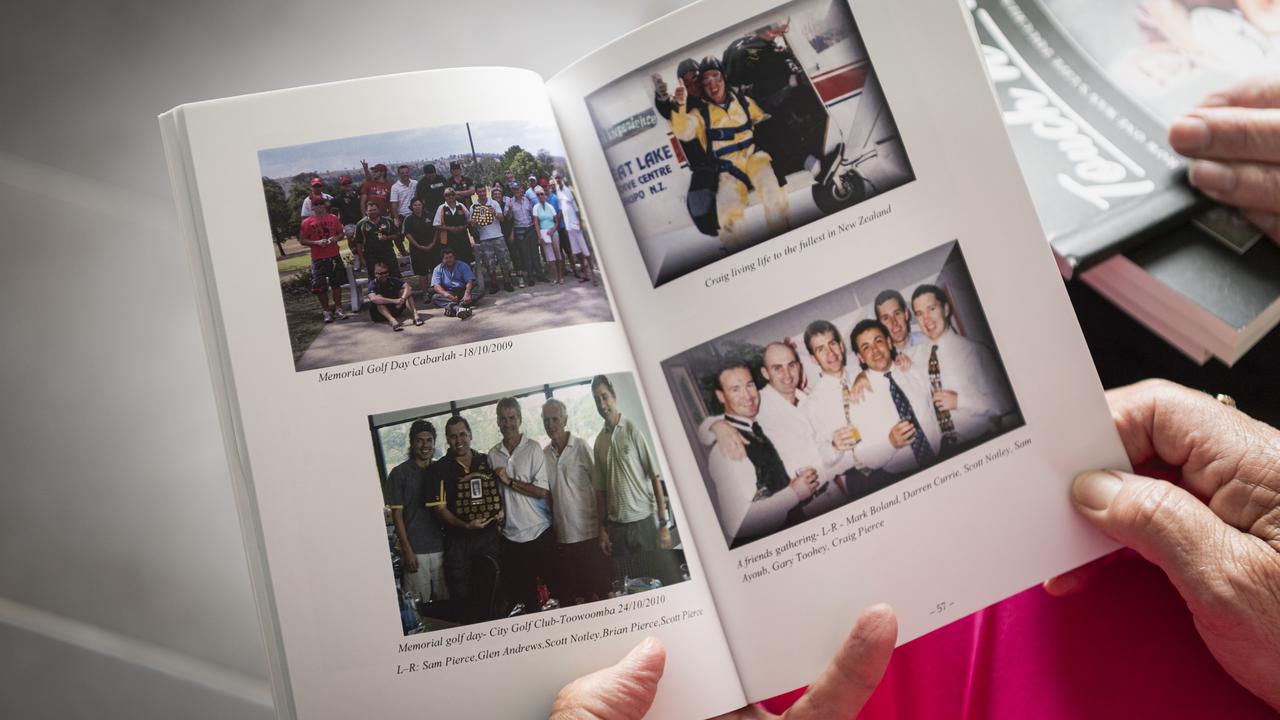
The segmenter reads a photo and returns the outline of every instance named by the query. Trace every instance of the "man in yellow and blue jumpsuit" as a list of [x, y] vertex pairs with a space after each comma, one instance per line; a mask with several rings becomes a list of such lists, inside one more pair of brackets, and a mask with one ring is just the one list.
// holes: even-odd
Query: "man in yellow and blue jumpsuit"
[[760, 199], [771, 236], [789, 229], [789, 205], [787, 196], [780, 187], [772, 168], [772, 157], [755, 145], [754, 126], [768, 118], [753, 99], [726, 87], [721, 61], [712, 55], [704, 59], [700, 66], [704, 105], [695, 109], [686, 108], [686, 90], [680, 85], [673, 95], [676, 105], [671, 117], [672, 129], [677, 138], [683, 141], [696, 140], [706, 148], [719, 167], [718, 188], [716, 195], [721, 243], [727, 251], [735, 251], [744, 239], [758, 239], [745, 237], [744, 216], [751, 191], [755, 191]]

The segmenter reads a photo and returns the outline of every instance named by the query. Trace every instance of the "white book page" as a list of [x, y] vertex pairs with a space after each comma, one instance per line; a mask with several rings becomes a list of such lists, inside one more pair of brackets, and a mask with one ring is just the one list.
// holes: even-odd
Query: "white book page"
[[[683, 562], [663, 554], [662, 587], [644, 592], [634, 582], [654, 575], [647, 555], [631, 555], [624, 595], [499, 619], [478, 602], [465, 608], [481, 616], [471, 622], [423, 620], [429, 631], [407, 634], [398, 600], [385, 517], [384, 470], [405, 460], [409, 422], [429, 418], [438, 432], [434, 458], [440, 459], [454, 413], [470, 418], [472, 459], [497, 445], [496, 404], [504, 395], [518, 398], [524, 437], [547, 444], [539, 410], [548, 396], [569, 404], [569, 431], [590, 446], [603, 427], [589, 388], [597, 374], [610, 378], [617, 409], [651, 448], [655, 475], [673, 477], [651, 417], [614, 303], [605, 289], [571, 279], [565, 284], [488, 294], [465, 321], [419, 299], [427, 324], [393, 332], [389, 324], [373, 325], [365, 307], [324, 327], [297, 361], [289, 343], [295, 317], [286, 315], [260, 178], [288, 175], [298, 168], [321, 173], [327, 182], [357, 163], [413, 162], [415, 175], [425, 159], [471, 155], [464, 123], [481, 159], [514, 143], [556, 155], [560, 140], [540, 78], [526, 71], [484, 68], [405, 74], [189, 105], [173, 113], [189, 148], [187, 179], [196, 204], [195, 232], [207, 251], [196, 259], [208, 280], [214, 326], [223, 339], [224, 360], [215, 364], [224, 379], [244, 484], [246, 536], [265, 551], [256, 580], [273, 600], [275, 615], [264, 623], [277, 634], [283, 651], [272, 670], [281, 715], [318, 718], [430, 715], [545, 718], [557, 689], [574, 678], [613, 663], [649, 634], [662, 639], [668, 650], [667, 674], [653, 709], [658, 716], [709, 716], [745, 703], [678, 496], [669, 500]], [[471, 477], [477, 499], [503, 492]], [[372, 146], [382, 154], [365, 158], [361, 153]], [[442, 142], [432, 129], [451, 128]], [[503, 313], [521, 318], [513, 330]], [[603, 306], [603, 318], [583, 309]]]
[[[709, 0], [628, 35], [553, 78], [547, 85], [584, 200], [590, 203], [615, 292], [748, 697], [762, 699], [810, 682], [830, 657], [861, 608], [885, 600], [896, 609], [903, 643], [1108, 551], [1113, 546], [1073, 513], [1067, 496], [1072, 475], [1086, 468], [1128, 466], [1084, 342], [1013, 156], [961, 6], [950, 0], [735, 2]], [[712, 141], [753, 183], [742, 218], [725, 215], [735, 200], [730, 170], [720, 170], [715, 219], [731, 227], [730, 241], [701, 232], [689, 203], [696, 180], [676, 122], [656, 114], [654, 72], [674, 91], [681, 59], [723, 58], [735, 40], [788, 23], [785, 34], [754, 47], [759, 55], [788, 52], [798, 68], [789, 86], [812, 90], [830, 121], [823, 150], [843, 138], [846, 157], [862, 177], [861, 201], [838, 209], [815, 200], [823, 168], [788, 171], [785, 213], [769, 208], [772, 179], [730, 145], [743, 142], [741, 100], [725, 99], [716, 111], [687, 112], [682, 122], [728, 131]], [[868, 345], [869, 359], [897, 374], [918, 425], [910, 425], [881, 372], [868, 400], [842, 403], [841, 383], [859, 374], [858, 323], [878, 317], [876, 300], [884, 290], [899, 292], [910, 316], [911, 368], [897, 369]], [[779, 491], [769, 458], [731, 462], [698, 428], [727, 409], [762, 426], [786, 471]], [[792, 406], [759, 369], [771, 344], [800, 370], [807, 398]], [[893, 444], [892, 428], [902, 421], [930, 441], [931, 455]], [[808, 469], [824, 493], [802, 505], [789, 480]], [[747, 97], [762, 101], [777, 90], [761, 68]], [[784, 164], [803, 126], [793, 124], [773, 152]], [[835, 437], [848, 424], [860, 429], [853, 451], [837, 452]], [[796, 95], [768, 111], [776, 118], [807, 111]], [[804, 338], [814, 321], [828, 321], [836, 332], [816, 332], [817, 349]], [[877, 330], [863, 325], [863, 339], [884, 341], [892, 322]], [[934, 343], [942, 344], [936, 388], [929, 360]], [[945, 420], [933, 406], [935, 388], [950, 405]], [[807, 423], [813, 439], [800, 442], [796, 422]], [[727, 368], [734, 357], [745, 358], [747, 369]], [[765, 149], [759, 123], [753, 152]], [[790, 230], [771, 228], [780, 213]]]

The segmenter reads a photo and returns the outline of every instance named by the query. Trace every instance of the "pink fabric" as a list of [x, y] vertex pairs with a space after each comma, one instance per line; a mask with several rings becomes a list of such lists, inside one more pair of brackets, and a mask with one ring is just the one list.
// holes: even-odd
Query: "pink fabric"
[[[1035, 718], [1042, 720], [1089, 718], [1229, 718], [1236, 720], [1278, 717], [1266, 705], [1238, 685], [1220, 668], [1199, 637], [1183, 601], [1160, 570], [1126, 550], [1078, 594], [1054, 599], [1037, 586], [896, 649], [886, 676], [861, 713], [860, 720], [903, 720], [911, 718]], [[761, 703], [773, 712], [782, 712], [802, 694], [802, 689]]]

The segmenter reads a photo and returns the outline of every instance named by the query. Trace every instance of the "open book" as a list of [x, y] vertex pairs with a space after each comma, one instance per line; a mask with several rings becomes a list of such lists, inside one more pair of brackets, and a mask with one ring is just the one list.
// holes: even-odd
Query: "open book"
[[291, 717], [365, 717], [414, 712], [487, 717], [544, 717], [558, 686], [615, 660], [649, 634], [669, 649], [655, 717], [706, 717], [804, 685], [826, 662], [863, 606], [885, 600], [897, 610], [904, 642], [1112, 549], [1070, 510], [1067, 485], [1081, 468], [1127, 465], [1089, 357], [1020, 174], [962, 7], [949, 0], [716, 1], [700, 3], [621, 38], [546, 82], [528, 71], [485, 68], [412, 73], [186, 105], [161, 116], [173, 184], [201, 293], [201, 312], [280, 714]]

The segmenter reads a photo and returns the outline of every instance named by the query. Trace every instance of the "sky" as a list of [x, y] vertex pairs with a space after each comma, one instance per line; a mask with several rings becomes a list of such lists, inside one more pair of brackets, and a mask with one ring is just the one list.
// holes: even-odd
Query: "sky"
[[[465, 124], [457, 124], [376, 134], [263, 150], [259, 154], [262, 175], [271, 178], [289, 177], [304, 171], [321, 171], [358, 168], [361, 160], [366, 158], [371, 166], [379, 162], [388, 163], [437, 158], [470, 152]], [[524, 121], [505, 121], [471, 124], [471, 130], [476, 153], [502, 153], [514, 143], [533, 153], [545, 148], [552, 156], [564, 156], [564, 149], [556, 128], [549, 124]]]

